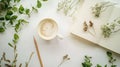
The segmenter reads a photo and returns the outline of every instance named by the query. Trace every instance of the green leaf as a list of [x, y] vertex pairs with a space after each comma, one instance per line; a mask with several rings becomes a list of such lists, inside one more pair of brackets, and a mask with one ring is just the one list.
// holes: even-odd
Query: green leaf
[[17, 18], [18, 16], [17, 15], [13, 15], [10, 20], [9, 22], [12, 26], [13, 24], [13, 23]]
[[111, 67], [117, 67], [117, 65], [111, 65]]
[[4, 20], [4, 17], [0, 17], [0, 20]]
[[2, 27], [0, 27], [0, 33], [5, 31], [6, 30]]
[[26, 14], [29, 14], [30, 13], [30, 9], [26, 9]]
[[13, 42], [16, 43], [18, 42], [19, 37], [17, 33], [15, 33], [14, 36]]
[[7, 10], [9, 8], [9, 4], [10, 0], [0, 0], [0, 12], [3, 11]]
[[24, 8], [21, 4], [19, 8], [19, 13], [22, 14], [24, 13]]
[[12, 11], [8, 10], [7, 13], [7, 15], [12, 15], [14, 13]]
[[15, 3], [17, 0], [14, 0]]
[[13, 40], [14, 43], [17, 43], [17, 40]]
[[26, 9], [25, 13], [30, 17], [30, 9]]
[[16, 20], [18, 16], [17, 15], [13, 15], [11, 18], [11, 20]]
[[19, 39], [19, 37], [17, 33], [14, 34], [14, 39], [17, 40]]
[[49, 1], [47, 0], [42, 0], [45, 1]]
[[96, 67], [103, 67], [100, 65], [98, 63]]
[[86, 62], [82, 63], [82, 66], [85, 67], [91, 67], [92, 65], [92, 64], [88, 62]]
[[20, 0], [17, 0], [17, 2], [20, 2]]
[[3, 27], [6, 28], [5, 26], [5, 22], [2, 22]]
[[107, 67], [107, 63], [106, 65], [103, 67]]
[[20, 27], [20, 23], [18, 22], [15, 26], [15, 30], [17, 33]]
[[15, 30], [17, 33], [20, 28], [21, 23], [27, 23], [29, 22], [23, 19], [19, 19], [17, 24], [15, 26]]
[[13, 24], [13, 20], [10, 20], [9, 22], [12, 26]]
[[8, 20], [10, 20], [11, 16], [12, 15], [5, 15], [5, 19]]
[[18, 22], [21, 23], [29, 23], [29, 22], [23, 19], [19, 19]]
[[17, 7], [13, 6], [12, 9], [15, 13], [18, 9]]
[[42, 5], [40, 1], [38, 0], [37, 1], [37, 7], [40, 8], [41, 8]]
[[11, 47], [12, 47], [14, 46], [10, 43], [7, 44]]
[[20, 0], [14, 0], [14, 2], [20, 2]]
[[32, 11], [34, 11], [38, 12], [38, 9], [34, 7], [32, 7]]
[[108, 57], [112, 57], [112, 53], [108, 51], [107, 50], [107, 55]]

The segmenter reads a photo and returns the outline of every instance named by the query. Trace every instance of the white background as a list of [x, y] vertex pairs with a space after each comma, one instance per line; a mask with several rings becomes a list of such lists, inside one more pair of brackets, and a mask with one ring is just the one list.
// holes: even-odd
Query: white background
[[[38, 13], [32, 13], [30, 18], [25, 17], [30, 23], [27, 25], [23, 26], [23, 29], [19, 32], [20, 38], [20, 39], [17, 45], [17, 51], [19, 56], [18, 57], [18, 64], [21, 63], [25, 64], [24, 61], [25, 63], [28, 59], [32, 51], [36, 53], [34, 54], [29, 65], [29, 67], [40, 67], [40, 66], [36, 52], [36, 51], [33, 40], [33, 37], [34, 35], [38, 43], [39, 49], [40, 50], [42, 59], [45, 67], [57, 67], [62, 60], [62, 57], [67, 54], [68, 54], [71, 59], [63, 64], [62, 65], [61, 67], [82, 67], [81, 63], [84, 61], [84, 57], [85, 55], [92, 56], [92, 58], [91, 62], [93, 63], [93, 67], [95, 67], [96, 64], [101, 64], [103, 67], [106, 63], [107, 64], [109, 65], [107, 56], [106, 55], [106, 51], [108, 51], [108, 50], [94, 44], [82, 39], [77, 37], [70, 34], [70, 29], [74, 22], [74, 20], [69, 17], [67, 17], [56, 12], [57, 5], [59, 0], [50, 0], [46, 2], [43, 2], [42, 8], [40, 8]], [[46, 41], [40, 38], [37, 32], [37, 26], [40, 21], [45, 18], [52, 18], [58, 23], [59, 29], [59, 34], [63, 35], [64, 38], [62, 40], [56, 37], [56, 38], [50, 41]], [[2, 56], [2, 53], [5, 52], [6, 52], [7, 58], [13, 59], [13, 49], [6, 44], [9, 42], [11, 42], [14, 33], [13, 28], [9, 28], [2, 34], [0, 34], [0, 56]], [[26, 0], [22, 0], [21, 3], [26, 7], [30, 8], [32, 6], [30, 5], [35, 5], [36, 1], [34, 0], [29, 0], [31, 1]], [[119, 67], [120, 67], [120, 55], [113, 53], [114, 57], [118, 60], [114, 63]], [[119, 1], [115, 0], [119, 3], [120, 1], [118, 0]], [[89, 1], [91, 0], [87, 0]]]

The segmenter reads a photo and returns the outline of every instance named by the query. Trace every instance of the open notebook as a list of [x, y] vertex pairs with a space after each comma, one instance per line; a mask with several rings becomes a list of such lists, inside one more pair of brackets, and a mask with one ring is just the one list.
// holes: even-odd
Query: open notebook
[[[92, 0], [94, 1], [84, 2], [84, 3], [81, 10], [78, 12], [80, 12], [78, 16], [79, 17], [79, 21], [74, 24], [71, 30], [71, 33], [78, 36], [79, 37], [83, 38], [94, 43], [99, 45], [103, 47], [113, 51], [119, 54], [120, 54], [120, 31], [119, 31], [115, 33], [111, 34], [109, 38], [104, 38], [103, 34], [102, 36], [101, 25], [102, 25], [108, 22], [111, 22], [115, 19], [119, 17], [120, 17], [120, 8], [119, 6], [115, 6], [109, 7], [103, 12], [101, 14], [99, 18], [96, 18], [92, 15], [91, 10], [91, 6], [95, 5], [95, 3], [99, 2], [95, 0], [96, 1]], [[93, 35], [91, 35], [88, 31], [86, 32], [83, 31], [83, 22], [85, 21], [88, 23], [86, 24], [90, 24], [87, 22], [92, 21], [94, 24], [95, 33], [94, 30], [91, 28], [89, 29], [90, 33], [91, 31]]]

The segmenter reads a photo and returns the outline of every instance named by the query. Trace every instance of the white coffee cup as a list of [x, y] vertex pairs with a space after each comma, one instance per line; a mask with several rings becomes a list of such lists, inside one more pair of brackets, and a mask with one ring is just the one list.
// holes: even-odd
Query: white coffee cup
[[58, 24], [56, 23], [57, 22], [50, 18], [46, 18], [42, 20], [41, 20], [39, 24], [38, 25], [38, 33], [41, 38], [45, 40], [49, 40], [53, 39], [57, 36], [61, 38], [62, 38], [62, 36], [58, 34]]

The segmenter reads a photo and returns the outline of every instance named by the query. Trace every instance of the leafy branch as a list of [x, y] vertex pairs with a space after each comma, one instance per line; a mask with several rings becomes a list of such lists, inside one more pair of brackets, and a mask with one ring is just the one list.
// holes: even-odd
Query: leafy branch
[[91, 67], [92, 65], [91, 60], [89, 60], [93, 57], [85, 56], [85, 59], [83, 60], [85, 60], [82, 64], [83, 67]]
[[[113, 56], [111, 52], [107, 51], [106, 54], [108, 57], [108, 62], [110, 63], [110, 67], [116, 67], [118, 66], [113, 63], [117, 60], [114, 58], [113, 57]], [[91, 58], [93, 58], [89, 56], [85, 56], [84, 62], [82, 63], [82, 67], [92, 67], [93, 63], [92, 65]], [[103, 67], [99, 64], [98, 64], [94, 67]], [[104, 67], [108, 67], [107, 63], [106, 65], [105, 63]]]
[[[11, 44], [9, 41], [8, 45], [13, 48], [14, 55], [13, 60], [7, 59], [6, 58], [6, 54], [4, 51], [2, 57], [0, 59], [0, 67], [2, 67], [3, 64], [5, 67], [16, 67], [17, 65], [17, 59], [18, 55], [17, 50], [17, 45], [16, 45], [18, 41], [20, 38], [19, 34], [18, 34], [22, 27], [22, 25], [23, 25], [30, 22], [26, 21], [26, 19], [21, 18], [17, 15], [21, 15], [23, 14], [28, 16], [29, 18], [30, 16], [32, 11], [34, 11], [38, 12], [38, 8], [41, 8], [42, 6], [42, 4], [40, 0], [38, 0], [36, 1], [36, 5], [34, 6], [31, 7], [33, 8], [26, 8], [21, 4], [18, 8], [16, 5], [22, 0], [0, 0], [0, 33], [4, 33], [7, 28], [9, 28], [9, 26], [13, 27], [15, 32], [13, 35], [13, 38]], [[26, 62], [25, 63], [25, 67], [28, 67], [29, 64], [33, 54], [33, 52], [30, 56], [29, 60]], [[19, 67], [22, 67], [22, 63], [21, 64], [20, 62]], [[42, 1], [46, 1], [48, 0], [44, 0]]]
[[111, 65], [111, 67], [117, 67], [117, 65], [114, 65], [114, 63], [116, 60], [117, 59], [113, 58], [113, 56], [111, 52], [107, 52], [106, 54], [107, 54], [109, 61], [109, 62]]

